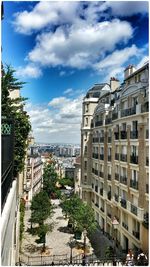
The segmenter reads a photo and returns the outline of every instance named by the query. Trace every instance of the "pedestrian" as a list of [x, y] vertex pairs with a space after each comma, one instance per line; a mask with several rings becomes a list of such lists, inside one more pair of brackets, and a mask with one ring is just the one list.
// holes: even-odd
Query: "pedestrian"
[[126, 256], [126, 260], [125, 265], [128, 266], [134, 266], [134, 254], [133, 254], [131, 249], [129, 249], [128, 254]]
[[148, 261], [147, 257], [143, 252], [142, 250], [139, 255], [138, 253], [137, 261], [137, 265], [139, 266], [143, 266], [148, 265]]

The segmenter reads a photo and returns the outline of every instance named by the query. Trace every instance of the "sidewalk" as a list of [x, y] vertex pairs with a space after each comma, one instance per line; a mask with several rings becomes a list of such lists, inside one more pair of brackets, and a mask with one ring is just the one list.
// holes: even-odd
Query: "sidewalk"
[[[70, 240], [70, 237], [73, 237], [74, 235], [69, 233], [67, 225], [68, 224], [68, 220], [64, 219], [64, 217], [62, 213], [62, 210], [59, 205], [59, 200], [52, 200], [52, 204], [54, 204], [55, 205], [53, 217], [51, 219], [47, 219], [47, 223], [50, 222], [54, 223], [54, 227], [53, 230], [46, 235], [46, 250], [45, 255], [60, 255], [67, 254], [69, 258], [70, 257], [71, 249], [69, 244]], [[41, 255], [41, 249], [43, 244], [38, 244], [34, 241], [39, 238], [37, 237], [39, 236], [34, 236], [28, 233], [27, 229], [30, 228], [30, 223], [29, 221], [31, 212], [30, 209], [26, 209], [25, 212], [25, 220], [24, 218], [25, 225], [25, 229], [24, 236], [22, 242], [22, 252], [27, 255], [30, 256], [36, 256]], [[84, 253], [82, 249], [73, 248], [72, 251], [72, 255], [73, 257], [82, 253]], [[89, 250], [88, 254], [92, 254], [93, 250], [90, 243], [88, 238], [86, 238], [86, 244], [88, 245], [89, 249]], [[83, 236], [82, 239], [78, 242], [83, 243]]]

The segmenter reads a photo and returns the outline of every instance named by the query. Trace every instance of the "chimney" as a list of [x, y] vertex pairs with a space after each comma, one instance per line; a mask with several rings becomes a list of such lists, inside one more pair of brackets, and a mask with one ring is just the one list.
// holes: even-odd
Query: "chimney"
[[125, 69], [124, 74], [124, 79], [125, 79], [129, 76], [134, 72], [135, 72], [136, 69], [135, 68], [133, 65], [130, 65]]
[[119, 80], [114, 77], [111, 77], [110, 80], [110, 87], [112, 92], [116, 90], [120, 85], [120, 84]]

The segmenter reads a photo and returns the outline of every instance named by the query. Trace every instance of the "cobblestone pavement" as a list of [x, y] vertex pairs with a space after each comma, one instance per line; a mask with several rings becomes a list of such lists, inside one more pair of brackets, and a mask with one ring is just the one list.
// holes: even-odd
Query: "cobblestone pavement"
[[[69, 245], [70, 237], [74, 235], [70, 233], [69, 233], [67, 228], [68, 220], [65, 220], [63, 214], [62, 215], [62, 210], [59, 205], [59, 200], [52, 200], [52, 204], [54, 204], [55, 205], [53, 217], [52, 218], [47, 220], [47, 222], [53, 222], [54, 226], [53, 230], [46, 235], [46, 246], [47, 250], [46, 255], [57, 255], [68, 254], [68, 258], [69, 257], [71, 250]], [[34, 241], [39, 238], [37, 237], [39, 236], [33, 236], [26, 230], [31, 227], [30, 226], [30, 222], [29, 221], [31, 212], [30, 209], [26, 209], [24, 223], [25, 221], [25, 230], [24, 237], [22, 241], [22, 244], [21, 249], [23, 253], [34, 256], [35, 255], [41, 255], [41, 252], [42, 244], [38, 244]], [[72, 255], [75, 256], [84, 252], [80, 249], [73, 248], [72, 251]], [[89, 238], [87, 238], [86, 242], [89, 248], [89, 253], [93, 253], [93, 250], [88, 239]], [[81, 243], [83, 243], [83, 237], [80, 242]]]

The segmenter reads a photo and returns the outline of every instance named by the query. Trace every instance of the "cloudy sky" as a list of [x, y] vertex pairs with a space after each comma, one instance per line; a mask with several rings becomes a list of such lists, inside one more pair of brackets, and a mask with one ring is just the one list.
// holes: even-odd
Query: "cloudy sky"
[[109, 82], [110, 77], [114, 76], [123, 81], [123, 69], [129, 64], [133, 64], [138, 67], [142, 65], [147, 59], [148, 51], [148, 1], [83, 1], [43, 1], [39, 2], [33, 1], [4, 1], [4, 19], [2, 22], [2, 60], [4, 64], [11, 64], [16, 70], [16, 75], [20, 80], [28, 82], [21, 91], [22, 95], [29, 98], [26, 105], [26, 109], [30, 115], [34, 135], [37, 142], [50, 143], [57, 142], [80, 143], [81, 107], [83, 97], [87, 90], [96, 83]]

